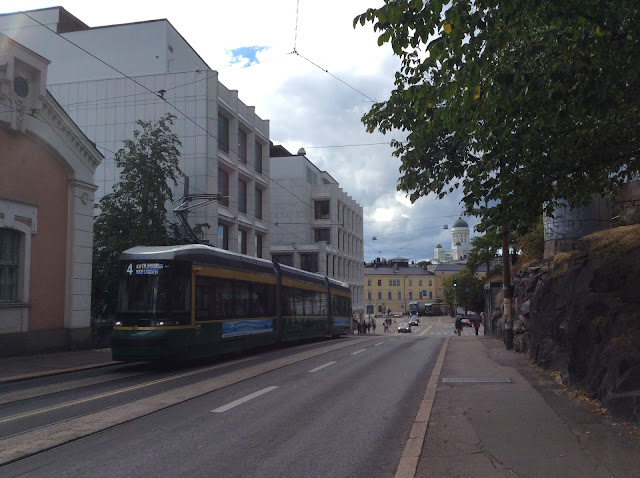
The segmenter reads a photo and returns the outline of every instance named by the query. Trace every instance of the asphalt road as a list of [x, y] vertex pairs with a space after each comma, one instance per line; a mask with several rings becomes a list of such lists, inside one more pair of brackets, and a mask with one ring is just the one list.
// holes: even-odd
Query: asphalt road
[[[18, 398], [35, 393], [23, 388], [13, 388], [10, 395], [0, 394], [0, 430], [5, 438], [0, 444], [13, 452], [23, 450], [25, 458], [13, 456], [16, 461], [0, 467], [0, 476], [136, 477], [140, 476], [309, 477], [390, 477], [394, 475], [444, 336], [422, 334], [427, 326], [419, 326], [413, 334], [384, 334], [349, 337], [340, 340], [263, 353], [212, 366], [205, 372], [193, 367], [185, 377], [186, 371], [104, 370], [103, 381], [94, 375], [68, 378], [77, 385], [59, 392], [52, 389], [44, 397]], [[45, 386], [65, 388], [63, 383], [50, 383]], [[54, 447], [32, 455], [34, 448], [42, 449]]]

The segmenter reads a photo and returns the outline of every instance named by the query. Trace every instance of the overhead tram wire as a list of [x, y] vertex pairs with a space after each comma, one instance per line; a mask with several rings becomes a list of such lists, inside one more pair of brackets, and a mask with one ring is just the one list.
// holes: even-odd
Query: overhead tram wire
[[[273, 225], [288, 233], [292, 234], [297, 237], [303, 242], [307, 244], [313, 244], [306, 239], [282, 227], [282, 225], [300, 224], [302, 223], [291, 223], [273, 222], [262, 219], [262, 221]], [[388, 221], [386, 222], [413, 221], [427, 219], [432, 219], [456, 217], [455, 213], [454, 215], [436, 216], [423, 218], [407, 219], [400, 219]], [[64, 130], [54, 124], [50, 123], [34, 114], [30, 114], [28, 115], [43, 123], [48, 125], [58, 132], [64, 132]], [[407, 232], [415, 232], [441, 226], [429, 226], [429, 227], [417, 229], [409, 231], [381, 235], [377, 234], [381, 237], [403, 234]], [[115, 155], [116, 153], [103, 146], [94, 143], [95, 147], [103, 150]], [[380, 250], [363, 241], [363, 244], [375, 251]], [[4, 105], [6, 108], [17, 112], [18, 110], [10, 105]], [[192, 186], [195, 192], [204, 194], [205, 193], [194, 186]], [[376, 221], [372, 221], [368, 222], [363, 222], [363, 224], [373, 224], [378, 222]], [[330, 225], [344, 226], [340, 223], [331, 223]], [[183, 184], [185, 183], [178, 178], [178, 184]], [[201, 205], [196, 208], [197, 209], [204, 205]], [[188, 156], [193, 159], [191, 155]]]
[[[152, 90], [110, 64], [60, 34], [31, 16], [22, 10], [22, 13], [33, 21], [82, 51], [106, 66], [112, 69], [125, 78], [133, 82], [151, 94], [162, 99], [166, 103], [173, 108], [185, 118], [190, 121], [211, 138], [217, 141], [217, 137], [206, 129], [169, 101], [158, 93]], [[369, 99], [375, 102], [372, 98], [358, 90], [313, 62], [307, 58], [301, 55], [294, 49], [293, 53], [299, 56], [360, 94]], [[289, 193], [312, 210], [313, 206], [283, 186], [276, 180], [270, 177], [269, 175], [262, 172], [263, 176]], [[101, 148], [115, 155], [115, 153], [104, 147]], [[232, 153], [238, 154], [238, 152], [229, 148]], [[250, 166], [255, 170], [255, 165], [251, 164]], [[297, 38], [297, 23], [296, 25], [296, 40]]]
[[[216, 70], [202, 70], [198, 69], [181, 71], [176, 73], [196, 73], [200, 71], [207, 71], [215, 73], [215, 75], [208, 75], [202, 78], [166, 88], [164, 93], [177, 89], [186, 87], [190, 85], [205, 81], [218, 76], [220, 72], [233, 69], [244, 69], [263, 64], [283, 58], [293, 53], [289, 52], [281, 56], [264, 60], [240, 67], [230, 66], [225, 66]], [[160, 98], [156, 91], [146, 91], [146, 92], [112, 96], [71, 103], [67, 103], [65, 107], [78, 107], [83, 105], [87, 105], [91, 103], [96, 103], [105, 105], [110, 104], [117, 100], [125, 100], [151, 94], [155, 102], [158, 98], [164, 100], [168, 98], [164, 97]], [[152, 104], [150, 99], [149, 103], [136, 102], [136, 105]], [[125, 106], [124, 102], [120, 105]]]
[[299, 52], [295, 51], [291, 53], [293, 53], [300, 57], [319, 69], [335, 79], [358, 93], [374, 103], [378, 102], [372, 98], [346, 82], [338, 77], [329, 72], [328, 70], [320, 66], [306, 57], [302, 55]]
[[[182, 115], [186, 119], [190, 121], [205, 133], [217, 142], [218, 138], [203, 127], [181, 110], [166, 99], [161, 97], [158, 93], [153, 91], [133, 78], [122, 72], [115, 67], [94, 55], [75, 43], [61, 35], [24, 12], [20, 12], [54, 34], [60, 37], [66, 41], [87, 54], [115, 71], [119, 74], [133, 82], [149, 92], [161, 98], [169, 105]], [[291, 194], [297, 199], [313, 210], [313, 206], [308, 203], [283, 186], [277, 181], [264, 173], [260, 173], [265, 177]], [[229, 148], [232, 153], [238, 154], [238, 152], [230, 148]], [[255, 170], [255, 166], [251, 164], [251, 167]]]
[[[268, 220], [262, 219], [262, 221], [275, 226], [292, 235], [296, 237], [306, 244], [313, 244], [313, 243], [299, 235], [282, 227], [279, 223], [274, 223]], [[58, 126], [48, 122], [45, 120], [36, 116], [35, 114], [30, 114], [30, 116], [39, 121], [52, 127], [60, 137], [62, 137], [61, 133], [67, 132]], [[100, 148], [105, 150], [115, 155], [115, 153], [109, 150], [94, 143], [96, 148]], [[2, 105], [13, 111], [18, 111], [17, 109], [9, 105]], [[201, 204], [194, 209], [198, 209], [207, 204]], [[173, 201], [175, 202], [180, 201], [179, 200]]]

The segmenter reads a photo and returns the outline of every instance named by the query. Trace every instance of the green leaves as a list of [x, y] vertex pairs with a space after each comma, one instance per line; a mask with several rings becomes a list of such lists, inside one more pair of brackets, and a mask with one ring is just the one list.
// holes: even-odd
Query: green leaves
[[612, 183], [640, 175], [640, 41], [640, 9], [632, 3], [609, 0], [542, 2], [531, 0], [513, 3], [484, 0], [440, 1], [386, 0], [384, 6], [357, 17], [361, 25], [371, 21], [380, 32], [379, 43], [391, 43], [402, 64], [389, 100], [375, 105], [362, 119], [368, 131], [407, 130], [409, 143], [397, 145], [393, 154], [401, 158], [399, 189], [408, 193], [413, 200], [433, 192], [441, 197], [461, 187], [467, 213], [478, 214], [485, 229], [506, 221], [522, 232], [535, 225], [544, 204], [565, 197], [576, 206], [591, 194], [610, 189]]
[[141, 121], [136, 122], [142, 128], [134, 131], [134, 140], [124, 140], [124, 146], [115, 155], [115, 163], [120, 170], [120, 182], [116, 183], [112, 192], [102, 197], [97, 206], [100, 212], [95, 218], [94, 231], [92, 289], [92, 316], [97, 317], [108, 317], [114, 313], [117, 287], [117, 261], [122, 251], [137, 245], [154, 245], [175, 244], [181, 242], [174, 224], [168, 222], [165, 204], [173, 199], [172, 189], [169, 182], [175, 184], [183, 174], [179, 167], [180, 152], [178, 148], [181, 144], [177, 136], [171, 130], [175, 116], [167, 114], [154, 124]]

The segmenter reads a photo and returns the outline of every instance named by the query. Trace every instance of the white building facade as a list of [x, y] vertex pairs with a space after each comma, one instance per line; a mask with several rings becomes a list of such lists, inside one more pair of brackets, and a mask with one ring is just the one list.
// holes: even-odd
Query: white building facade
[[270, 205], [271, 213], [270, 250], [272, 258], [282, 263], [331, 277], [349, 284], [352, 292], [352, 307], [355, 314], [364, 310], [364, 293], [363, 208], [352, 199], [326, 171], [319, 170], [303, 153], [294, 156], [281, 146], [271, 148], [271, 170]]
[[458, 261], [463, 261], [467, 259], [472, 249], [470, 242], [470, 229], [466, 221], [463, 220], [461, 214], [459, 214], [459, 218], [454, 222], [451, 228], [452, 240], [452, 244], [451, 249], [445, 250], [439, 242], [434, 249], [433, 263], [442, 263]]
[[[61, 7], [56, 7], [22, 13], [0, 15], [0, 30], [52, 62], [46, 87], [86, 135], [106, 157], [95, 172], [96, 200], [108, 193], [119, 179], [119, 172], [115, 166], [114, 155], [123, 145], [123, 140], [132, 139], [137, 120], [153, 123], [168, 113], [176, 116], [172, 130], [182, 142], [180, 167], [185, 174], [188, 190], [183, 182], [174, 189], [174, 201], [184, 194], [220, 194], [224, 199], [206, 205], [189, 213], [189, 224], [208, 223], [204, 238], [217, 247], [260, 257], [267, 257], [269, 224], [269, 122], [256, 115], [254, 109], [239, 100], [237, 91], [229, 90], [219, 82], [217, 72], [211, 69], [167, 20], [163, 20], [90, 28]], [[173, 205], [168, 204], [169, 220], [179, 221], [171, 216]]]

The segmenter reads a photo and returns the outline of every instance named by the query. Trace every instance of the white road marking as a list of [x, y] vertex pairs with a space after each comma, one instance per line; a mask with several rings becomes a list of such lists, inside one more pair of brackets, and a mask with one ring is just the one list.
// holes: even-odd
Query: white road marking
[[383, 344], [383, 342], [379, 342], [379, 343], [374, 344], [374, 346], [378, 346]]
[[365, 351], [367, 349], [362, 349], [358, 350], [354, 352], [351, 353], [351, 355], [355, 355]]
[[258, 397], [275, 389], [279, 387], [276, 386], [271, 386], [256, 392], [234, 401], [228, 404], [218, 408], [211, 411], [213, 413], [221, 413], [244, 403]]
[[332, 361], [325, 364], [308, 371], [310, 372], [308, 373], [312, 373], [323, 369], [336, 363], [336, 361]]

